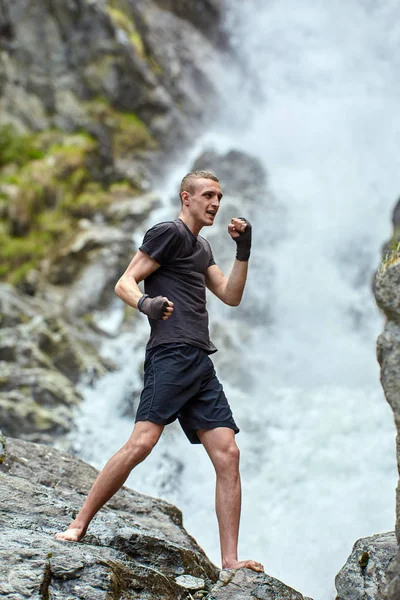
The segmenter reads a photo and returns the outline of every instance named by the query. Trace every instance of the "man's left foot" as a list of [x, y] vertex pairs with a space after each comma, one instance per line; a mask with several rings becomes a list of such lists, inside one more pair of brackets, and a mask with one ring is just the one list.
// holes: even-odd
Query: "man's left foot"
[[232, 561], [228, 563], [223, 566], [223, 569], [236, 569], [247, 568], [257, 572], [264, 572], [264, 568], [262, 564], [252, 560], [246, 560], [242, 561]]

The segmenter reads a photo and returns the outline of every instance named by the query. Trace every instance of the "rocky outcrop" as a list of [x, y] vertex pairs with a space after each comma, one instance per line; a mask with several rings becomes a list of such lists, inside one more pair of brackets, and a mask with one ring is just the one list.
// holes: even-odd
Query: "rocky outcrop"
[[[399, 442], [400, 422], [400, 383], [399, 379], [400, 365], [400, 254], [397, 244], [389, 243], [384, 246], [382, 262], [375, 278], [373, 287], [377, 303], [387, 318], [384, 330], [378, 338], [377, 345], [377, 356], [381, 369], [381, 382], [387, 400], [393, 411], [394, 419], [397, 431], [397, 461], [400, 468], [400, 446]], [[400, 596], [400, 555], [398, 554], [390, 564], [387, 573], [387, 584], [383, 594], [384, 600], [397, 600]], [[400, 488], [398, 484], [396, 503], [396, 529], [397, 542], [400, 543]], [[398, 214], [399, 208], [397, 204], [393, 215], [394, 237], [395, 243], [398, 235]], [[388, 254], [388, 248], [392, 248]]]
[[[57, 599], [78, 598], [109, 599], [114, 598], [158, 600], [185, 600], [207, 598], [214, 600], [242, 599], [303, 600], [302, 595], [269, 576], [244, 570], [237, 572], [223, 572], [221, 580], [215, 585], [218, 575], [217, 569], [207, 558], [195, 541], [182, 527], [182, 516], [179, 510], [166, 502], [142, 495], [123, 487], [94, 519], [83, 542], [79, 544], [62, 543], [54, 539], [54, 534], [67, 526], [80, 506], [96, 475], [96, 470], [78, 459], [45, 446], [7, 438], [5, 442], [5, 457], [0, 467], [0, 555], [2, 567], [0, 582], [0, 596], [15, 600], [35, 598], [52, 598]], [[0, 436], [0, 463], [4, 453]]]
[[386, 584], [386, 573], [389, 565], [397, 551], [397, 542], [394, 532], [380, 534], [358, 540], [354, 545], [352, 552], [344, 566], [336, 577], [335, 582], [337, 593], [337, 600], [382, 600], [384, 591]]

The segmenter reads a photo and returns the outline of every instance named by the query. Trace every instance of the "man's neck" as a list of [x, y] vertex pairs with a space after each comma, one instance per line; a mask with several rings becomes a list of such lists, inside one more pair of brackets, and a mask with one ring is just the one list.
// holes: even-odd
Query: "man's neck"
[[181, 212], [178, 217], [179, 219], [183, 221], [193, 234], [197, 237], [203, 226], [196, 223], [193, 218], [190, 217], [190, 215], [185, 215]]

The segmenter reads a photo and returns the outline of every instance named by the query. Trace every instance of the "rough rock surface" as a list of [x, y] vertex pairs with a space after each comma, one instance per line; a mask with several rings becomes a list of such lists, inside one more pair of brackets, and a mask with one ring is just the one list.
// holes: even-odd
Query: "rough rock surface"
[[98, 338], [82, 321], [78, 324], [66, 321], [60, 314], [54, 314], [43, 300], [26, 296], [9, 285], [0, 284], [0, 425], [6, 435], [18, 436], [31, 441], [49, 442], [59, 436], [63, 436], [71, 426], [75, 406], [80, 402], [81, 398], [74, 385], [83, 377], [90, 381], [103, 374], [113, 366], [102, 358], [95, 348]]
[[[61, 542], [54, 539], [55, 533], [67, 526], [80, 506], [96, 475], [96, 470], [78, 459], [43, 445], [5, 438], [5, 458], [0, 467], [0, 558], [2, 566], [0, 580], [0, 596], [12, 600], [22, 600], [30, 598], [55, 599], [110, 600], [114, 598], [153, 600], [184, 600], [207, 597], [211, 600], [304, 600], [302, 595], [267, 575], [254, 573], [248, 570], [222, 572], [220, 581], [214, 586], [219, 572], [183, 527], [181, 513], [177, 508], [165, 502], [139, 494], [126, 488], [121, 489], [94, 519], [82, 543], [76, 544]], [[3, 440], [0, 434], [0, 464], [3, 454]]]
[[[381, 369], [381, 382], [387, 400], [393, 411], [394, 419], [397, 431], [397, 462], [400, 469], [400, 445], [399, 441], [400, 425], [400, 381], [399, 377], [400, 369], [400, 296], [399, 292], [400, 274], [400, 252], [394, 248], [388, 256], [387, 252], [393, 244], [387, 243], [383, 250], [383, 259], [374, 281], [373, 287], [377, 303], [387, 317], [385, 327], [377, 342], [377, 356]], [[400, 596], [400, 552], [391, 562], [387, 572], [387, 584], [383, 594], [384, 600], [398, 600]], [[396, 500], [396, 523], [395, 528], [398, 545], [400, 541], [400, 487], [398, 484]], [[398, 241], [398, 222], [399, 204], [397, 203], [393, 215], [393, 240]]]
[[0, 525], [1, 529], [0, 550], [2, 569], [0, 580], [0, 596], [15, 600], [26, 598], [116, 598], [180, 600], [187, 597], [187, 590], [174, 580], [181, 575], [191, 575], [205, 580], [209, 585], [216, 579], [217, 571], [193, 539], [183, 530], [180, 510], [162, 501], [144, 496], [123, 488], [96, 517], [83, 543], [72, 544], [55, 541], [54, 534], [67, 526], [78, 509], [96, 474], [95, 470], [78, 459], [43, 446], [6, 438], [6, 457], [0, 468]]
[[337, 592], [337, 600], [381, 600], [386, 583], [386, 572], [390, 563], [397, 551], [397, 541], [394, 532], [379, 534], [358, 540], [353, 547], [352, 552], [344, 566], [336, 577], [335, 581]]
[[220, 573], [220, 580], [213, 588], [207, 600], [305, 600], [301, 594], [278, 580], [265, 574], [256, 573], [246, 569], [235, 571], [225, 571]]
[[3, 119], [23, 128], [40, 130], [56, 127], [68, 131], [83, 127], [91, 130], [107, 148], [108, 131], [104, 123], [93, 121], [85, 103], [95, 98], [105, 98], [115, 109], [138, 113], [156, 136], [170, 146], [178, 139], [188, 139], [194, 128], [200, 126], [206, 112], [212, 113], [216, 106], [215, 74], [209, 65], [218, 63], [219, 53], [214, 45], [221, 32], [221, 12], [217, 2], [209, 0], [203, 3], [199, 12], [198, 3], [176, 2], [155, 2], [151, 0], [84, 0], [40, 2], [33, 0], [2, 0], [0, 15], [0, 111]]

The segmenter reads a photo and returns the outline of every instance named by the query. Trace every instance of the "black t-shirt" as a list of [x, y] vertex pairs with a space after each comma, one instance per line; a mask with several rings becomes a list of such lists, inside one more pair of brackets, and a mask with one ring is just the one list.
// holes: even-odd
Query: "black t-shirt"
[[147, 350], [161, 344], [174, 343], [187, 343], [202, 348], [208, 353], [214, 353], [217, 349], [209, 339], [208, 316], [206, 308], [206, 293], [205, 278], [208, 267], [215, 264], [210, 245], [201, 235], [196, 237], [181, 219], [159, 223], [147, 231], [140, 249], [162, 266], [145, 279], [145, 293], [152, 297], [160, 295], [165, 296], [174, 303], [174, 310], [171, 317], [165, 321], [149, 319], [151, 333]]

